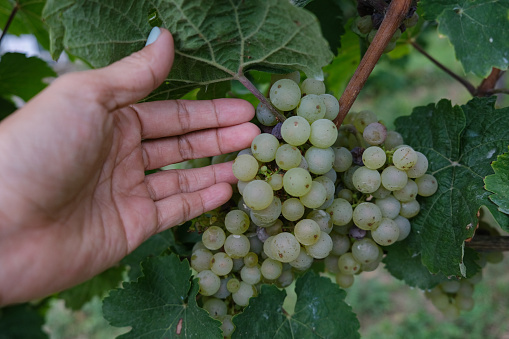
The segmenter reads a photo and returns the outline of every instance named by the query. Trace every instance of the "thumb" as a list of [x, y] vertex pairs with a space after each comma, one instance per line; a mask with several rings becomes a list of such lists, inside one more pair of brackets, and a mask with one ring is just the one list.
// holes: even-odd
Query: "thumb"
[[[155, 27], [150, 34], [150, 39], [152, 42], [141, 50], [126, 57], [104, 68], [95, 70], [89, 72], [90, 78], [94, 83], [99, 103], [110, 111], [123, 107], [141, 100], [160, 85], [168, 75], [173, 63], [174, 57], [174, 47], [173, 38], [168, 30]], [[157, 38], [153, 41], [154, 36]]]

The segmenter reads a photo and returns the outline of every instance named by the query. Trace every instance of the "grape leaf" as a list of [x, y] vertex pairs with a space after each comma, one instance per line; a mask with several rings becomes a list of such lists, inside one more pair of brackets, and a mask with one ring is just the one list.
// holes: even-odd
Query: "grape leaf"
[[[44, 11], [50, 29], [56, 31], [55, 38], [63, 36], [63, 45], [68, 52], [84, 59], [95, 67], [105, 66], [143, 47], [151, 27], [148, 18], [148, 13], [157, 13], [158, 18], [174, 35], [176, 54], [172, 71], [165, 82], [149, 98], [155, 100], [177, 98], [195, 88], [237, 78], [246, 72], [253, 69], [268, 71], [288, 72], [298, 70], [305, 72], [309, 77], [323, 78], [321, 68], [331, 60], [332, 56], [327, 43], [321, 34], [319, 24], [314, 16], [304, 9], [293, 6], [286, 0], [266, 0], [236, 1], [184, 0], [131, 1], [119, 0], [91, 1], [67, 1], [63, 4], [49, 0]], [[52, 50], [53, 55], [58, 54], [58, 50]], [[51, 48], [58, 48], [57, 43]]]
[[48, 335], [42, 330], [45, 320], [43, 316], [36, 311], [32, 305], [28, 304], [21, 304], [19, 305], [11, 306], [0, 309], [0, 339], [25, 339], [23, 338], [43, 339], [48, 338]]
[[345, 34], [342, 9], [338, 3], [334, 0], [323, 0], [319, 1], [314, 1], [308, 4], [305, 8], [318, 17], [323, 35], [328, 42], [332, 53], [338, 54], [338, 50], [341, 46], [341, 36]]
[[221, 323], [210, 317], [206, 311], [197, 305], [196, 298], [199, 288], [196, 280], [191, 281], [191, 271], [187, 260], [181, 261], [175, 254], [168, 256], [150, 258], [143, 263], [143, 271], [144, 275], [135, 282], [124, 283], [122, 289], [113, 290], [103, 303], [103, 315], [111, 324], [118, 327], [131, 326], [132, 330], [118, 338], [137, 338], [147, 336], [154, 338], [222, 338], [222, 333], [220, 327]]
[[36, 57], [27, 57], [23, 54], [19, 53], [7, 53], [1, 56], [0, 63], [0, 79], [3, 79], [0, 83], [0, 96], [7, 97], [15, 95], [27, 101], [38, 93], [48, 85], [43, 82], [44, 78], [57, 76], [56, 74], [46, 62]]
[[15, 5], [18, 8], [13, 20], [9, 26], [8, 33], [18, 36], [22, 34], [34, 34], [38, 41], [45, 49], [49, 49], [49, 38], [48, 33], [41, 18], [42, 11], [46, 1], [44, 0], [0, 0], [0, 28], [4, 28]]
[[260, 295], [250, 299], [249, 303], [244, 312], [232, 318], [236, 328], [231, 338], [252, 338], [254, 333], [261, 338], [359, 338], [358, 330], [360, 326], [358, 321], [350, 306], [345, 303], [346, 292], [333, 283], [327, 278], [318, 276], [315, 272], [310, 271], [297, 279], [296, 286], [297, 301], [294, 314], [290, 315], [283, 309], [283, 302], [286, 296], [286, 292], [272, 285], [262, 285]]
[[84, 304], [91, 300], [95, 296], [103, 297], [106, 293], [108, 291], [119, 286], [120, 283], [123, 279], [123, 272], [125, 271], [125, 267], [121, 266], [122, 267], [113, 267], [107, 270], [87, 281], [81, 284], [59, 293], [58, 297], [64, 300], [67, 307], [73, 310], [80, 310]]
[[494, 194], [489, 197], [493, 202], [499, 206], [498, 210], [505, 214], [509, 214], [509, 151], [503, 154], [498, 156], [496, 161], [494, 161], [491, 165], [495, 173], [486, 177], [484, 180], [486, 187], [486, 189], [496, 194]]
[[397, 130], [403, 135], [405, 142], [424, 154], [429, 160], [428, 171], [436, 177], [439, 186], [436, 195], [419, 200], [421, 204], [421, 212], [412, 221], [412, 253], [420, 254], [424, 265], [433, 273], [441, 272], [446, 275], [466, 276], [467, 266], [463, 263], [464, 249], [464, 240], [473, 235], [477, 222], [476, 214], [481, 206], [486, 206], [503, 229], [509, 230], [509, 217], [499, 212], [496, 205], [488, 199], [489, 193], [483, 187], [483, 178], [493, 172], [489, 164], [509, 145], [509, 136], [506, 132], [506, 128], [509, 124], [509, 108], [495, 110], [494, 106], [495, 98], [475, 98], [463, 106], [452, 106], [448, 100], [442, 100], [436, 105], [432, 104], [425, 107], [419, 107], [414, 110], [411, 116], [399, 117], [395, 123]]
[[0, 97], [0, 121], [12, 113], [16, 110], [16, 108], [15, 104], [11, 101], [7, 99]]
[[504, 70], [509, 67], [509, 0], [500, 1], [484, 0], [461, 0], [457, 1], [439, 0], [422, 0], [420, 4], [424, 12], [424, 17], [428, 20], [437, 20], [439, 24], [439, 32], [447, 36], [455, 48], [456, 56], [461, 62], [466, 72], [471, 72], [482, 77], [486, 77], [494, 67]]

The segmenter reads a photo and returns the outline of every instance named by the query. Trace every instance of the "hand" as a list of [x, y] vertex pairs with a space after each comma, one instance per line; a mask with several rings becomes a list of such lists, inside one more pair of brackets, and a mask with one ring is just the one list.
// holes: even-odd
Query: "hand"
[[173, 59], [173, 39], [168, 31], [162, 29], [159, 38], [141, 51], [105, 68], [62, 76], [40, 94], [0, 124], [0, 305], [25, 301], [67, 288], [90, 278], [116, 263], [152, 235], [197, 216], [226, 202], [232, 195], [230, 183], [235, 181], [229, 163], [197, 169], [164, 171], [145, 176], [144, 171], [187, 160], [230, 152], [248, 147], [260, 130], [248, 122], [254, 115], [253, 107], [243, 100], [223, 99], [208, 101], [167, 101], [133, 104], [147, 95], [161, 83], [169, 72]]

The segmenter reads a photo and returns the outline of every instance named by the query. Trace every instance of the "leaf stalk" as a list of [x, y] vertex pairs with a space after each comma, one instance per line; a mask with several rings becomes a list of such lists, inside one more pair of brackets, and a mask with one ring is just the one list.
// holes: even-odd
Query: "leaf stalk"
[[8, 19], [0, 37], [0, 45], [1, 43], [1, 42], [9, 28], [19, 8], [19, 5], [16, 1], [16, 4], [11, 12], [11, 13]]

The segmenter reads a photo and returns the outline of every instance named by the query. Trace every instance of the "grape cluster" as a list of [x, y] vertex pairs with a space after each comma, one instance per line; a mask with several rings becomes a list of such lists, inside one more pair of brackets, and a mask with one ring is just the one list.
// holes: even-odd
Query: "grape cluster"
[[193, 249], [191, 264], [199, 279], [200, 293], [206, 300], [203, 307], [220, 320], [226, 328], [231, 328], [231, 313], [248, 304], [250, 298], [256, 295], [261, 283], [274, 283], [282, 287], [290, 285], [294, 279], [294, 272], [308, 270], [316, 260], [323, 260], [327, 271], [335, 275], [337, 283], [344, 288], [352, 285], [355, 274], [376, 269], [383, 257], [383, 248], [407, 237], [410, 232], [410, 219], [419, 213], [420, 207], [416, 195], [431, 196], [437, 189], [437, 180], [427, 173], [428, 162], [425, 156], [404, 144], [400, 134], [387, 129], [370, 110], [349, 114], [339, 130], [333, 121], [339, 113], [338, 99], [325, 92], [324, 82], [306, 78], [299, 86], [295, 73], [274, 82], [270, 89], [270, 103], [285, 116], [285, 121], [279, 121], [269, 108], [260, 103], [256, 110], [256, 118], [266, 131], [255, 138], [250, 148], [240, 151], [233, 162], [232, 170], [238, 180], [235, 206], [204, 230], [201, 241]]

